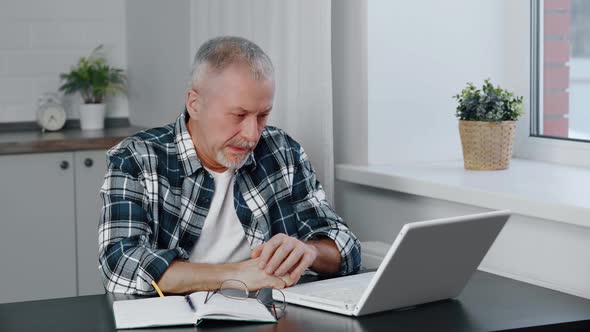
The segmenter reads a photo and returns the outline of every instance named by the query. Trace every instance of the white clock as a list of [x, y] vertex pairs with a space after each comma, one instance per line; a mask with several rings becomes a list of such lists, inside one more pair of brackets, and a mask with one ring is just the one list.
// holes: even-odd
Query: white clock
[[39, 97], [37, 104], [37, 121], [43, 132], [44, 131], [56, 131], [61, 129], [65, 125], [66, 119], [66, 115], [65, 110], [61, 103], [60, 96], [56, 93], [46, 93]]

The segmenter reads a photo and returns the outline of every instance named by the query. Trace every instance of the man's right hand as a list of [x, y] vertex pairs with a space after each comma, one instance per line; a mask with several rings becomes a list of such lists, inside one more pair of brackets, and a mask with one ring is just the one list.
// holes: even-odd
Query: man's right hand
[[[264, 270], [259, 267], [259, 258], [254, 258], [242, 262], [236, 263], [232, 279], [236, 279], [244, 282], [247, 286], [249, 291], [254, 291], [263, 288], [275, 288], [280, 289], [285, 288], [289, 281], [279, 277], [267, 274]], [[289, 278], [288, 274], [283, 278]]]
[[250, 291], [257, 290], [263, 288], [283, 288], [294, 283], [289, 274], [279, 277], [267, 274], [264, 270], [259, 267], [260, 262], [259, 258], [253, 258], [242, 262], [221, 264], [192, 263], [190, 262], [177, 260], [173, 261], [157, 283], [162, 291], [166, 293], [175, 293], [173, 294], [213, 290], [217, 289], [224, 280], [231, 279], [236, 279], [245, 283]]

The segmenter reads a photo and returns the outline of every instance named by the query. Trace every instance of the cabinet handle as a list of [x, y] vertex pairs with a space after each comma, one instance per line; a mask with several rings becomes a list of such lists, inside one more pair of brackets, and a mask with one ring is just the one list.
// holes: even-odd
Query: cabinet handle
[[63, 171], [64, 170], [68, 169], [69, 166], [69, 162], [67, 161], [63, 161], [60, 163], [60, 167]]
[[87, 167], [92, 167], [93, 163], [93, 160], [90, 158], [86, 158], [84, 161], [84, 165]]

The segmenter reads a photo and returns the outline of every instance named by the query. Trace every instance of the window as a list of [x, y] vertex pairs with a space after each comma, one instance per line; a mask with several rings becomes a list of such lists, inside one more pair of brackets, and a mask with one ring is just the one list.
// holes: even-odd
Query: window
[[532, 50], [531, 125], [531, 136], [546, 137], [582, 141], [590, 141], [590, 0], [532, 0], [532, 34], [533, 46]]

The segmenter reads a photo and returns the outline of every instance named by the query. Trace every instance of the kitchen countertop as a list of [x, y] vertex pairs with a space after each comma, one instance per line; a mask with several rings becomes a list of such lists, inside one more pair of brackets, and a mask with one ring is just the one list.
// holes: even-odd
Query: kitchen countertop
[[41, 153], [86, 150], [91, 150], [108, 149], [115, 145], [125, 138], [143, 130], [143, 128], [135, 127], [115, 127], [102, 130], [92, 130], [66, 129], [55, 132], [47, 132], [43, 133], [39, 130], [8, 131], [0, 132], [0, 155], [11, 154]]

